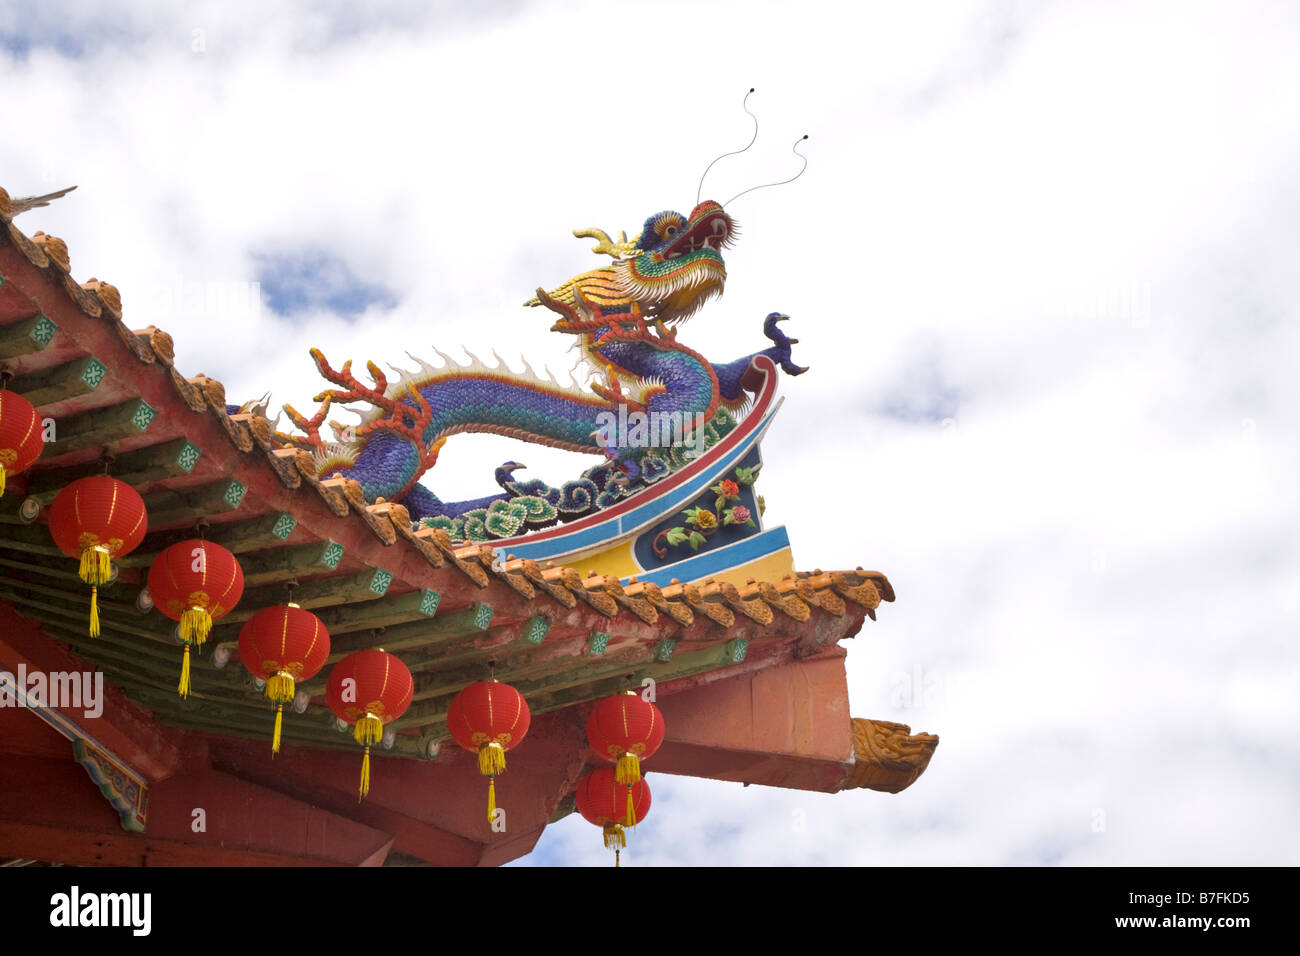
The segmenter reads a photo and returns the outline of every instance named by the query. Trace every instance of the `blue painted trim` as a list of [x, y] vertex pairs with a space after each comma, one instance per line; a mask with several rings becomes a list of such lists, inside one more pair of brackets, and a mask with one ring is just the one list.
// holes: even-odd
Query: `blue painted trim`
[[525, 541], [502, 546], [517, 558], [539, 560], [555, 558], [602, 544], [610, 544], [660, 519], [694, 498], [732, 468], [762, 438], [780, 406], [771, 410], [749, 438], [713, 466], [664, 495], [617, 517], [569, 535], [563, 535], [532, 543]]
[[[682, 582], [689, 582], [725, 571], [777, 552], [790, 546], [785, 526], [777, 526], [718, 549], [696, 555], [679, 562], [635, 575], [638, 581], [665, 586], [675, 577]], [[628, 584], [631, 578], [623, 578], [621, 583]]]

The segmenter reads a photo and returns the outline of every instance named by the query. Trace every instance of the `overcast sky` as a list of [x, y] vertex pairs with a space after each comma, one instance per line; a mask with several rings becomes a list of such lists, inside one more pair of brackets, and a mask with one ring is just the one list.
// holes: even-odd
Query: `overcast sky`
[[[154, 2], [90, 5], [44, 0], [0, 6], [0, 184], [17, 196], [77, 183], [78, 192], [19, 221], [68, 241], [74, 275], [117, 284], [132, 328], [155, 324], [175, 335], [178, 367], [223, 380], [232, 402], [262, 395], [308, 410], [321, 383], [307, 353], [395, 363], [461, 347], [567, 371], [574, 359], [543, 313], [519, 307], [533, 292], [600, 263], [573, 227], [637, 230], [650, 212], [691, 209], [700, 174], [715, 156], [747, 142], [744, 90], [762, 123], [754, 149], [714, 166], [702, 194], [717, 200], [799, 170], [789, 144], [807, 132], [808, 172], [794, 184], [750, 194], [728, 207], [740, 224], [725, 293], [682, 328], [682, 339], [717, 362], [763, 348], [762, 316], [784, 310], [806, 375], [782, 382], [786, 402], [764, 445], [767, 518], [787, 526], [800, 568], [879, 568], [899, 595], [847, 647], [853, 714], [907, 723], [942, 737], [929, 771], [904, 794], [816, 794], [653, 775], [654, 810], [635, 835], [628, 864], [1300, 864], [1300, 794], [1298, 474], [1300, 223], [1300, 7], [1287, 3], [579, 3], [299, 3], [280, 6]], [[453, 437], [426, 483], [445, 499], [490, 493], [493, 466], [514, 457], [553, 483], [573, 476], [588, 460], [484, 436]], [[597, 830], [575, 815], [550, 828], [528, 863], [608, 864]]]

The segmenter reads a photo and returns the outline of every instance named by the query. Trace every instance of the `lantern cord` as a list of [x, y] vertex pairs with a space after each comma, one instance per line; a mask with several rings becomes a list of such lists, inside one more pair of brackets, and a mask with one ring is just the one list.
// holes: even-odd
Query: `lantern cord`
[[279, 704], [277, 708], [274, 728], [272, 754], [279, 754], [281, 737], [283, 704]]
[[496, 807], [495, 797], [494, 776], [489, 776], [488, 807], [487, 815], [489, 823], [493, 823]]
[[184, 654], [180, 681], [178, 687], [178, 693], [181, 698], [188, 698], [190, 691], [190, 646], [187, 642], [184, 649]]
[[616, 869], [620, 867], [620, 855], [621, 851], [616, 848], [615, 853], [616, 860], [615, 865]]
[[366, 745], [364, 752], [359, 791], [358, 804], [368, 794], [370, 782], [370, 746]]

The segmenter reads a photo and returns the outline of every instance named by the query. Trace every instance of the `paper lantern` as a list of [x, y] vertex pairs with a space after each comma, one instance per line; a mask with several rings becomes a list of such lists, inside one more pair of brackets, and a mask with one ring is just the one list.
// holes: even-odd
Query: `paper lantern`
[[184, 698], [190, 693], [190, 647], [204, 644], [214, 622], [230, 612], [242, 596], [244, 581], [241, 567], [233, 554], [222, 546], [199, 539], [190, 539], [165, 548], [154, 561], [149, 571], [147, 587], [155, 607], [166, 616], [179, 622], [179, 637], [186, 645], [178, 694]]
[[7, 475], [21, 473], [37, 460], [43, 450], [44, 444], [40, 418], [33, 406], [20, 395], [0, 388], [0, 495], [4, 494]]
[[[575, 796], [578, 810], [587, 821], [602, 828], [605, 846], [615, 850], [617, 867], [621, 849], [626, 847], [625, 818], [625, 792], [629, 788], [618, 780], [614, 768], [602, 766], [579, 781]], [[650, 789], [646, 781], [642, 778], [631, 786], [633, 814], [629, 825], [634, 826], [642, 821], [648, 813], [651, 803]]]
[[328, 657], [330, 644], [328, 631], [318, 617], [293, 603], [261, 610], [247, 621], [241, 630], [238, 641], [240, 660], [253, 675], [266, 681], [265, 695], [277, 704], [272, 751], [278, 754], [280, 747], [283, 705], [294, 700], [297, 682], [309, 680], [322, 669]]
[[66, 554], [80, 559], [79, 578], [92, 586], [89, 632], [92, 637], [99, 636], [100, 628], [97, 606], [97, 588], [110, 579], [112, 559], [124, 556], [139, 546], [147, 529], [147, 516], [143, 499], [130, 485], [106, 475], [81, 478], [61, 490], [49, 508], [49, 528], [56, 545]]
[[370, 780], [369, 761], [370, 747], [382, 739], [385, 726], [399, 718], [409, 708], [415, 687], [410, 671], [399, 658], [380, 649], [355, 651], [338, 662], [331, 671], [327, 684], [326, 697], [331, 710], [343, 721], [354, 726], [354, 738], [365, 747], [358, 801], [368, 793]]
[[478, 754], [480, 773], [489, 777], [488, 820], [492, 821], [495, 814], [495, 777], [506, 771], [505, 751], [517, 746], [524, 738], [530, 726], [530, 712], [522, 695], [511, 686], [492, 679], [471, 684], [462, 690], [450, 704], [447, 717], [448, 730], [462, 747]]
[[640, 761], [653, 755], [664, 741], [665, 724], [661, 713], [656, 706], [632, 691], [600, 700], [590, 715], [587, 726], [587, 734], [589, 742], [598, 755], [605, 759], [616, 761], [616, 780], [627, 787], [625, 825], [634, 825], [632, 787], [641, 777]]

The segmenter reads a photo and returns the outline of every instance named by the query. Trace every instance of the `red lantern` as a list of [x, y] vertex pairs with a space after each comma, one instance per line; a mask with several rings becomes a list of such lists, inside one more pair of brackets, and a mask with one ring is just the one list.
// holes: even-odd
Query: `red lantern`
[[148, 575], [148, 590], [156, 608], [168, 617], [179, 622], [179, 637], [186, 643], [178, 692], [181, 697], [187, 697], [190, 690], [190, 646], [203, 644], [210, 633], [213, 621], [224, 616], [232, 610], [242, 595], [244, 581], [241, 567], [233, 554], [223, 547], [200, 539], [190, 539], [165, 548], [153, 562]]
[[385, 725], [397, 720], [410, 706], [414, 689], [413, 678], [405, 664], [395, 656], [379, 649], [357, 651], [340, 660], [334, 667], [327, 682], [326, 695], [331, 710], [346, 723], [354, 724], [354, 738], [365, 747], [358, 801], [369, 792], [369, 755], [371, 746], [382, 739]]
[[630, 789], [632, 800], [633, 814], [630, 825], [638, 824], [647, 816], [651, 803], [650, 789], [644, 779], [638, 781], [629, 788], [618, 780], [614, 768], [601, 767], [580, 780], [575, 795], [578, 810], [587, 821], [602, 828], [606, 847], [614, 849], [616, 854], [616, 866], [619, 865], [619, 851], [627, 846], [624, 826], [624, 791]]
[[330, 641], [327, 629], [317, 616], [292, 604], [268, 608], [258, 612], [242, 627], [239, 639], [240, 662], [255, 676], [266, 680], [265, 695], [277, 704], [272, 752], [279, 753], [283, 706], [295, 698], [296, 682], [309, 680], [323, 668], [329, 653]]
[[147, 528], [147, 515], [143, 500], [131, 486], [106, 475], [83, 478], [64, 487], [49, 508], [49, 527], [55, 543], [67, 556], [80, 558], [79, 577], [92, 586], [89, 632], [92, 638], [100, 633], [97, 605], [97, 588], [108, 581], [111, 574], [111, 559], [126, 555], [140, 545]]
[[587, 727], [588, 741], [599, 756], [616, 762], [616, 780], [627, 787], [626, 826], [634, 826], [632, 786], [641, 779], [640, 761], [653, 755], [662, 743], [665, 735], [665, 724], [661, 713], [655, 705], [629, 689], [626, 693], [603, 699], [591, 713]]
[[0, 389], [0, 495], [4, 494], [7, 474], [19, 474], [35, 462], [42, 452], [44, 445], [40, 419], [34, 407], [20, 395]]
[[506, 770], [505, 751], [517, 746], [524, 738], [530, 726], [530, 712], [522, 695], [511, 686], [492, 679], [468, 685], [454, 698], [448, 710], [447, 721], [448, 730], [460, 746], [477, 754], [481, 774], [489, 777], [488, 820], [492, 823], [495, 813], [495, 777]]

